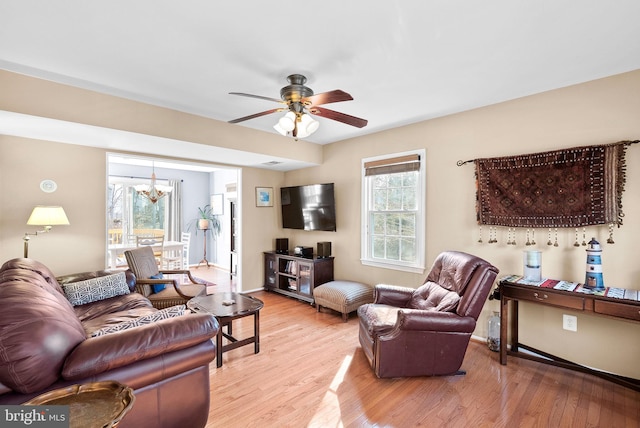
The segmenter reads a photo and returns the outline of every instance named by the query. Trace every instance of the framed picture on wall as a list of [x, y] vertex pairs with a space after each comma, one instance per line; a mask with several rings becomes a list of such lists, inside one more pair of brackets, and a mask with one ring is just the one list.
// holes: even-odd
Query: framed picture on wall
[[273, 207], [273, 187], [256, 187], [256, 207]]
[[224, 195], [222, 194], [215, 194], [211, 195], [211, 202], [210, 202], [212, 214], [215, 215], [222, 215], [224, 210], [223, 211], [224, 203]]

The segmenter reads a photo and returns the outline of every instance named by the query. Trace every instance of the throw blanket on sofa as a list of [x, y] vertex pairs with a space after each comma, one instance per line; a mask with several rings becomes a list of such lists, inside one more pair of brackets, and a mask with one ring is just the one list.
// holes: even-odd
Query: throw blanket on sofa
[[479, 225], [492, 225], [512, 227], [573, 227], [604, 224], [621, 225], [623, 216], [621, 199], [625, 181], [625, 151], [627, 146], [638, 141], [622, 141], [614, 144], [572, 148], [532, 154], [474, 160], [476, 167], [477, 191], [477, 217]]

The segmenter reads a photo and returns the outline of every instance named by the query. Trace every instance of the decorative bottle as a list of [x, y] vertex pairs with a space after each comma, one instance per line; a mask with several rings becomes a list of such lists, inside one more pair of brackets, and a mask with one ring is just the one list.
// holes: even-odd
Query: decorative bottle
[[496, 352], [500, 350], [500, 316], [498, 311], [494, 311], [492, 316], [488, 319], [488, 327], [487, 342], [488, 348], [492, 351]]

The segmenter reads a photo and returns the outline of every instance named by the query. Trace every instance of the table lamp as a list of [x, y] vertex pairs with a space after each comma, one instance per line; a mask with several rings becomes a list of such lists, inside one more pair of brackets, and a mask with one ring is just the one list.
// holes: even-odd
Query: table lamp
[[37, 236], [40, 233], [44, 233], [49, 232], [54, 225], [68, 225], [70, 224], [64, 210], [61, 206], [36, 206], [33, 210], [27, 222], [28, 225], [44, 226], [43, 230], [32, 233], [26, 232], [23, 238], [24, 242], [24, 257], [28, 258], [28, 246], [30, 238], [29, 235]]

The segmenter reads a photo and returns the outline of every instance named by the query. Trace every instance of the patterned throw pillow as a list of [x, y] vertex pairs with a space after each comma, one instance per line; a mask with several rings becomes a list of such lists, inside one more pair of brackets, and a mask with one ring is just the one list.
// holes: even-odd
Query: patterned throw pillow
[[130, 290], [127, 284], [125, 271], [115, 274], [93, 278], [87, 280], [70, 283], [63, 285], [63, 289], [66, 296], [73, 306], [77, 306], [121, 295], [129, 294]]
[[91, 333], [90, 337], [95, 337], [117, 332], [167, 319], [184, 315], [186, 310], [186, 305], [177, 305], [154, 312], [134, 319], [110, 326], [108, 326]]

